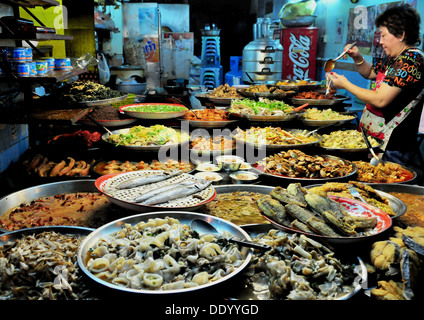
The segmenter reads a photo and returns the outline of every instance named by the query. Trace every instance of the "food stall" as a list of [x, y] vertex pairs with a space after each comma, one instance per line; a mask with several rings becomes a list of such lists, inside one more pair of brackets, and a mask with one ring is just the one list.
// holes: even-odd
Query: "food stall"
[[[18, 82], [29, 85], [39, 81], [52, 91], [39, 96], [27, 90], [20, 121], [27, 121], [30, 131], [29, 147], [2, 174], [3, 187], [0, 202], [0, 260], [4, 276], [0, 277], [0, 296], [2, 300], [90, 300], [139, 299], [167, 301], [184, 297], [193, 303], [205, 298], [215, 302], [281, 300], [346, 300], [365, 303], [380, 300], [422, 300], [422, 270], [424, 219], [420, 209], [424, 198], [424, 188], [415, 169], [390, 162], [371, 165], [372, 152], [378, 152], [383, 141], [358, 132], [358, 113], [350, 110], [349, 97], [336, 91], [326, 92], [326, 80], [282, 78], [281, 48], [266, 25], [254, 44], [253, 52], [245, 53], [248, 58], [241, 85], [223, 84], [207, 90], [194, 91], [186, 79], [174, 79], [181, 91], [173, 92], [147, 87], [143, 94], [119, 91], [114, 84], [80, 78], [90, 66], [71, 65], [68, 69], [52, 71], [45, 76], [17, 77]], [[278, 72], [272, 65], [269, 74], [256, 68], [262, 62], [278, 62]], [[277, 49], [275, 59], [265, 55], [260, 62], [255, 59], [269, 49], [272, 41]], [[153, 66], [144, 73], [148, 84], [162, 82], [156, 73], [148, 82]], [[211, 224], [218, 232], [205, 231], [196, 224], [198, 220]], [[192, 108], [188, 92], [200, 102], [202, 108]], [[255, 31], [268, 19], [254, 24]]]

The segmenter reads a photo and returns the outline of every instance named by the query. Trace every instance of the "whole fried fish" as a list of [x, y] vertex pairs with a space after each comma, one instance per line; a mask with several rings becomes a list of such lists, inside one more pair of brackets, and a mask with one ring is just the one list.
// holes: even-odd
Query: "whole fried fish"
[[165, 180], [175, 176], [182, 173], [182, 171], [180, 170], [173, 170], [168, 172], [166, 171], [162, 171], [158, 174], [150, 175], [146, 177], [145, 176], [132, 179], [123, 182], [116, 187], [118, 190], [125, 189], [135, 188], [136, 187], [148, 184]]
[[272, 190], [270, 194], [271, 194], [271, 196], [280, 201], [287, 204], [292, 203], [296, 204], [302, 207], [306, 207], [307, 205], [306, 201], [305, 200], [305, 194], [303, 190], [300, 185], [296, 183], [292, 183], [285, 189], [281, 187], [277, 187]]
[[287, 226], [291, 225], [287, 217], [285, 208], [284, 207], [278, 200], [270, 198], [271, 199], [263, 199], [265, 200], [259, 199], [257, 202], [259, 208], [265, 215], [286, 226]]
[[196, 183], [190, 186], [177, 186], [174, 188], [161, 193], [151, 197], [145, 201], [141, 202], [144, 205], [153, 205], [162, 203], [170, 201], [178, 198], [182, 198], [196, 193], [201, 191], [207, 188], [213, 181], [209, 181], [205, 180]]
[[134, 198], [133, 202], [141, 202], [146, 200], [150, 198], [155, 195], [160, 194], [164, 192], [169, 190], [174, 189], [177, 187], [194, 185], [195, 183], [194, 181], [190, 180], [188, 181], [183, 181], [176, 184], [172, 184], [152, 189], [152, 190], [143, 193]]

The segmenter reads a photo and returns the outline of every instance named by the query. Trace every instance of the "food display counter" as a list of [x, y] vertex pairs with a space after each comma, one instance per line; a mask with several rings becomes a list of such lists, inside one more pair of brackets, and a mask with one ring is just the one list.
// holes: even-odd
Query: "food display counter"
[[[256, 86], [240, 90], [221, 87], [203, 94], [222, 107], [191, 110], [189, 105], [143, 101], [138, 104], [127, 100], [90, 105], [86, 102], [87, 112], [74, 121], [74, 132], [56, 135], [31, 148], [3, 175], [14, 182], [0, 200], [1, 253], [7, 270], [14, 270], [1, 285], [1, 296], [6, 299], [108, 299], [112, 294], [121, 297], [185, 295], [226, 300], [338, 300], [371, 301], [389, 299], [421, 299], [420, 277], [424, 220], [417, 204], [423, 199], [424, 189], [416, 184], [417, 173], [412, 169], [389, 162], [372, 167], [369, 163], [368, 150], [362, 135], [357, 135], [355, 114], [331, 110], [333, 96], [323, 97], [331, 101], [329, 105], [312, 101], [293, 104], [294, 95], [268, 92], [265, 99], [249, 98], [249, 91], [261, 93]], [[39, 242], [53, 244], [73, 257], [70, 261], [80, 274], [71, 281], [57, 283], [57, 274], [41, 271], [47, 282], [40, 288], [14, 290], [14, 284], [26, 287], [24, 274], [32, 273], [34, 253], [16, 260], [16, 252], [21, 252], [23, 246], [40, 246]], [[218, 229], [219, 235], [204, 235], [192, 230], [190, 223], [195, 218], [207, 221]], [[268, 246], [269, 250], [250, 248], [231, 243], [231, 236]], [[381, 141], [370, 140], [371, 146], [377, 150]], [[43, 248], [49, 255], [57, 249]], [[291, 82], [297, 93], [304, 92]], [[86, 99], [80, 90], [77, 98]]]

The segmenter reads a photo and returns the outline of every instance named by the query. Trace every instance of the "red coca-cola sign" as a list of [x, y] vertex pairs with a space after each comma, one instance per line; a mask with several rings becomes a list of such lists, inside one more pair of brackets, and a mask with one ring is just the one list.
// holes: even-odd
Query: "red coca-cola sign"
[[287, 28], [282, 30], [280, 40], [283, 46], [283, 56], [282, 79], [288, 79], [300, 80], [309, 79], [315, 79], [316, 75], [316, 54], [318, 29], [314, 27], [300, 27], [298, 28]]

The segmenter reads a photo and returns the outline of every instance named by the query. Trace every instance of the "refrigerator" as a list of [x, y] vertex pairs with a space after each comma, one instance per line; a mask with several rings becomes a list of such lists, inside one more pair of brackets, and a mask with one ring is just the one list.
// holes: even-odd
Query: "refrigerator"
[[316, 57], [317, 51], [318, 29], [317, 27], [295, 27], [291, 28], [278, 29], [274, 31], [274, 39], [279, 41], [283, 48], [282, 75], [282, 79], [287, 79], [300, 80], [309, 79], [316, 80]]

